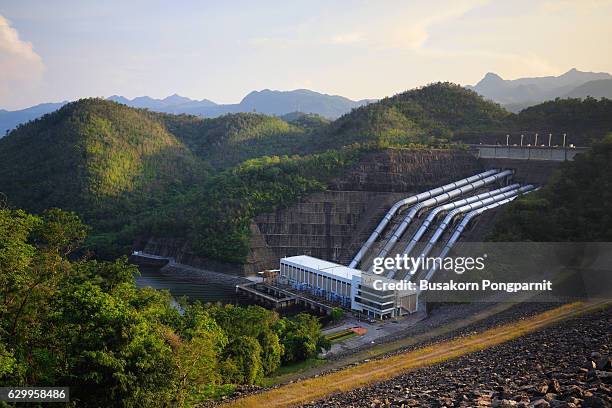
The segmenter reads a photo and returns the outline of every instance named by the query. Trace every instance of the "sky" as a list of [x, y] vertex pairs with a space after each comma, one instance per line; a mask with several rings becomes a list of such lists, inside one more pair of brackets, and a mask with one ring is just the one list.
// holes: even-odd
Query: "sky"
[[612, 55], [609, 51], [612, 38], [612, 0], [407, 0], [403, 1], [383, 0], [202, 1], [112, 0], [101, 2], [74, 0], [0, 0], [0, 109], [19, 109], [39, 103], [118, 94], [131, 98], [146, 95], [160, 98], [176, 93], [195, 99], [207, 98], [218, 103], [238, 103], [249, 91], [265, 89], [288, 90], [302, 88], [359, 99], [384, 97], [435, 81], [474, 84], [488, 72], [494, 72], [507, 79], [530, 76], [559, 75], [574, 67], [584, 71], [612, 72]]

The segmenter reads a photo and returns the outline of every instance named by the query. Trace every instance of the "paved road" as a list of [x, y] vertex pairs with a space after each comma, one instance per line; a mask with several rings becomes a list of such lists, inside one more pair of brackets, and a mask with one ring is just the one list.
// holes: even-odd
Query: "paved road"
[[336, 354], [363, 346], [367, 344], [378, 344], [381, 339], [387, 337], [392, 336], [414, 326], [428, 315], [424, 312], [418, 312], [414, 314], [397, 320], [378, 321], [370, 323], [363, 320], [359, 320], [352, 316], [344, 323], [340, 326], [324, 331], [325, 336], [326, 335], [353, 327], [362, 327], [367, 329], [366, 334], [359, 336], [355, 336], [333, 345], [329, 351], [323, 353], [321, 357], [328, 358]]

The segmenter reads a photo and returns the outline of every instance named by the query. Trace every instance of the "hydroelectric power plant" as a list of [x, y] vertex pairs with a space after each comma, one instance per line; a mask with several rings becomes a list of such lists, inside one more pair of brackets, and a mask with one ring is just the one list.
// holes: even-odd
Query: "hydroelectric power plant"
[[[445, 238], [445, 244], [437, 257], [442, 258], [448, 254], [472, 219], [485, 212], [510, 202], [521, 195], [537, 189], [531, 184], [510, 183], [514, 172], [510, 170], [493, 169], [399, 200], [387, 212], [347, 266], [303, 255], [281, 258], [278, 282], [301, 291], [306, 291], [374, 318], [382, 319], [400, 316], [417, 311], [419, 288], [412, 290], [379, 290], [380, 282], [384, 281], [386, 287], [401, 287], [393, 284], [396, 279], [406, 279], [408, 272], [410, 281], [421, 279], [432, 280], [438, 266], [418, 271], [404, 271], [398, 275], [396, 270], [387, 271], [386, 276], [373, 273], [374, 259], [380, 259], [393, 254], [411, 255], [416, 245], [429, 231], [433, 231], [419, 257], [429, 256], [436, 243]], [[416, 231], [409, 233], [409, 228], [420, 215], [425, 217]], [[412, 234], [406, 246], [400, 245], [400, 240], [407, 234]], [[445, 236], [446, 229], [453, 230]], [[384, 231], [390, 232], [383, 238]]]
[[[292, 206], [255, 217], [251, 225], [252, 239], [251, 249], [242, 273], [250, 276], [261, 270], [274, 271], [274, 277], [258, 284], [243, 283], [235, 286], [237, 293], [272, 308], [283, 308], [294, 304], [329, 314], [334, 307], [343, 307], [373, 318], [383, 319], [410, 314], [418, 310], [421, 304], [419, 281], [434, 281], [439, 265], [411, 269], [390, 267], [381, 274], [375, 273], [377, 259], [405, 256], [416, 258], [446, 258], [460, 240], [479, 240], [491, 225], [497, 209], [543, 184], [562, 160], [572, 160], [581, 149], [560, 148], [561, 154], [552, 147], [540, 148], [533, 146], [524, 146], [530, 152], [516, 153], [521, 148], [500, 149], [485, 145], [474, 145], [466, 151], [389, 149], [365, 158], [352, 169], [335, 180], [328, 191], [311, 194]], [[222, 265], [208, 265], [184, 250], [181, 242], [153, 239], [146, 243], [143, 253], [153, 253], [187, 264], [194, 264], [204, 268], [223, 270]], [[416, 284], [408, 288], [399, 282], [411, 282]], [[385, 289], [396, 288], [392, 290], [379, 290], [381, 281]]]

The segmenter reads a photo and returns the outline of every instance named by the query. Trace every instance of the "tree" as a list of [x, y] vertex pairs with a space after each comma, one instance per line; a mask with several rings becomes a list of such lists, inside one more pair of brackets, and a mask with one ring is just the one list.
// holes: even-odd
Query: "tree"
[[222, 364], [222, 373], [223, 377], [226, 382], [243, 384], [254, 384], [258, 383], [263, 379], [264, 371], [261, 359], [261, 347], [256, 339], [246, 336], [239, 336], [229, 343], [225, 350], [224, 357], [225, 361]]
[[330, 344], [321, 331], [321, 325], [317, 318], [311, 315], [304, 313], [300, 313], [292, 319], [284, 319], [283, 325], [279, 325], [280, 337], [285, 350], [283, 361], [289, 363], [301, 361], [315, 357], [322, 349], [329, 349]]
[[331, 312], [330, 316], [332, 320], [332, 321], [337, 322], [341, 320], [344, 316], [344, 311], [342, 308], [338, 307], [334, 307]]

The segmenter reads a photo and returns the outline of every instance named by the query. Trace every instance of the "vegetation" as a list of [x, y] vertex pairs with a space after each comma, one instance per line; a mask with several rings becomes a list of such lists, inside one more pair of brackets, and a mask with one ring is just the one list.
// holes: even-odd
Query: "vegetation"
[[524, 129], [559, 129], [592, 137], [601, 137], [602, 132], [612, 130], [609, 100], [558, 100], [535, 106], [515, 115], [459, 86], [447, 83], [438, 83], [396, 95], [356, 109], [333, 122], [316, 115], [293, 113], [280, 118], [251, 113], [230, 114], [213, 119], [150, 112], [99, 99], [85, 99], [67, 105], [56, 112], [22, 126], [0, 140], [0, 189], [12, 206], [37, 213], [53, 206], [76, 212], [93, 228], [85, 245], [100, 258], [111, 259], [127, 252], [136, 239], [153, 236], [186, 238], [198, 255], [228, 262], [243, 262], [248, 251], [250, 234], [249, 224], [253, 216], [291, 204], [305, 194], [325, 189], [331, 179], [373, 150], [397, 146], [459, 147], [458, 141], [479, 141], [482, 137]]
[[0, 296], [3, 300], [0, 309], [0, 386], [53, 386], [59, 384], [71, 384], [71, 400], [79, 406], [185, 406], [226, 389], [222, 384], [258, 384], [264, 376], [277, 370], [282, 362], [293, 362], [311, 358], [327, 345], [318, 320], [310, 315], [299, 315], [294, 319], [279, 318], [277, 314], [258, 307], [184, 305], [182, 314], [174, 307], [169, 293], [149, 289], [136, 290], [134, 281], [135, 267], [128, 264], [125, 258], [110, 262], [103, 262], [71, 257], [83, 242], [87, 229], [74, 214], [55, 209], [47, 210], [39, 217], [20, 210], [0, 209]]
[[[72, 399], [80, 406], [187, 406], [231, 391], [235, 384], [260, 384], [269, 376], [316, 363], [317, 352], [330, 346], [317, 319], [304, 313], [288, 320], [261, 308], [192, 304], [176, 309], [168, 292], [134, 288], [135, 269], [123, 258], [103, 262], [125, 252], [137, 237], [185, 237], [199, 255], [230, 262], [243, 262], [249, 249], [250, 223], [253, 216], [292, 204], [303, 195], [327, 188], [328, 182], [371, 151], [388, 146], [445, 146], [464, 136], [501, 129], [540, 129], [556, 126], [600, 138], [603, 131], [610, 131], [610, 100], [560, 100], [539, 105], [513, 115], [457, 85], [437, 83], [359, 108], [332, 123], [312, 115], [294, 115], [284, 119], [255, 114], [240, 114], [211, 119], [155, 113], [97, 99], [80, 100], [42, 118], [22, 126], [0, 140], [0, 185], [11, 206], [39, 214], [0, 207], [0, 385], [44, 385], [72, 384]], [[594, 144], [591, 152], [565, 165], [548, 187], [513, 202], [494, 233], [497, 240], [611, 241], [612, 219], [606, 206], [612, 199], [612, 135]], [[394, 370], [407, 369], [405, 356], [391, 361]], [[522, 328], [517, 326], [507, 332], [509, 338]], [[95, 249], [98, 261], [84, 249]], [[320, 387], [326, 379], [308, 384]], [[363, 368], [378, 370], [378, 363]]]
[[328, 336], [327, 337], [327, 338], [332, 344], [340, 342], [352, 337], [356, 336], [357, 334], [356, 332], [350, 329], [346, 329], [339, 331]]
[[297, 112], [292, 112], [279, 117], [286, 122], [302, 128], [306, 130], [315, 131], [320, 130], [326, 127], [331, 121], [317, 114]]
[[341, 321], [343, 318], [345, 314], [343, 309], [340, 307], [334, 307], [331, 312], [331, 314], [330, 316], [332, 321], [337, 322]]
[[389, 145], [423, 144], [436, 145], [450, 141], [456, 132], [483, 131], [501, 126], [512, 115], [496, 104], [483, 99], [474, 92], [450, 83], [436, 83], [383, 99], [377, 103], [363, 106], [340, 118], [330, 125], [328, 137], [321, 141], [332, 147], [336, 140], [347, 142], [373, 142]]
[[369, 147], [353, 146], [341, 150], [306, 156], [264, 157], [247, 161], [236, 167], [210, 177], [183, 194], [178, 194], [164, 206], [155, 208], [143, 214], [138, 225], [138, 234], [145, 236], [176, 236], [188, 238], [194, 250], [200, 255], [231, 262], [243, 262], [248, 252], [250, 233], [249, 227], [252, 217], [295, 202], [298, 198], [310, 192], [326, 189], [326, 182], [342, 170], [355, 162]]
[[542, 103], [523, 110], [517, 115], [515, 128], [519, 130], [525, 129], [546, 134], [551, 132], [555, 134], [567, 133], [570, 141], [574, 144], [581, 146], [590, 145], [593, 140], [601, 139], [603, 135], [612, 131], [612, 100], [604, 98], [600, 100], [588, 97], [584, 99], [558, 99]]
[[252, 113], [236, 113], [210, 119], [204, 119], [186, 115], [159, 115], [160, 118], [174, 135], [188, 145], [197, 156], [219, 169], [225, 169], [231, 167], [251, 158], [269, 155], [281, 155], [299, 152], [307, 142], [310, 132], [306, 130], [305, 126], [297, 126], [286, 122], [276, 117]]
[[573, 162], [566, 162], [552, 180], [540, 191], [521, 197], [508, 206], [495, 228], [493, 239], [500, 241], [535, 241], [548, 242], [571, 241], [588, 242], [612, 240], [612, 215], [608, 204], [612, 201], [612, 134], [594, 144], [591, 151], [577, 156]]

